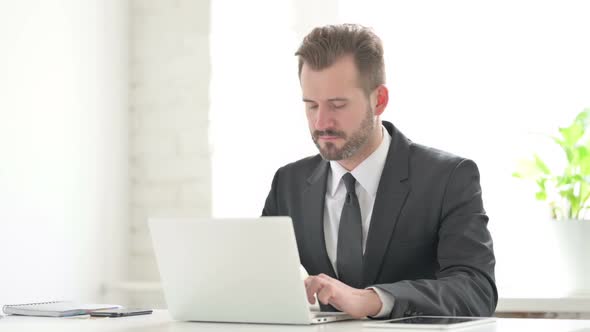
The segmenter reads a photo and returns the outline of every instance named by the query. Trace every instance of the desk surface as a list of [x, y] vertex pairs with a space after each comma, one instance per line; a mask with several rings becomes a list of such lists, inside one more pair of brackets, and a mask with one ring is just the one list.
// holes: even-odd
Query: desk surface
[[[567, 295], [563, 294], [551, 294], [540, 296], [536, 293], [524, 293], [512, 290], [505, 291], [501, 290], [496, 312], [571, 312], [590, 313], [590, 294]], [[107, 284], [107, 289], [126, 292], [143, 292], [162, 293], [161, 282], [148, 282], [125, 281]]]
[[[233, 332], [238, 331], [281, 331], [296, 332], [303, 331], [310, 332], [314, 331], [329, 332], [333, 331], [344, 332], [362, 331], [367, 332], [377, 332], [396, 331], [392, 329], [385, 329], [363, 328], [361, 321], [340, 322], [311, 326], [268, 325], [256, 324], [230, 324], [214, 323], [180, 322], [173, 321], [166, 310], [156, 310], [152, 315], [118, 318], [51, 318], [7, 316], [0, 318], [0, 331], [20, 331], [24, 332], [33, 331], [134, 331], [157, 332], [161, 331], [172, 332], [197, 331]], [[464, 332], [520, 332], [527, 331], [535, 332], [539, 331], [556, 332], [590, 332], [590, 320], [525, 319], [498, 319], [496, 323], [469, 328], [460, 329]]]
[[495, 312], [569, 312], [590, 313], [590, 295], [584, 295], [586, 296], [548, 297], [510, 297], [500, 298]]

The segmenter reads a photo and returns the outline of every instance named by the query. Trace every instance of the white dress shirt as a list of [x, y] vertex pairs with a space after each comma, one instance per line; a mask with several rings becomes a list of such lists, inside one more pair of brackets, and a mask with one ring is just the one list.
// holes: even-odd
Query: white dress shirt
[[[361, 210], [362, 226], [362, 245], [364, 254], [374, 204], [379, 183], [391, 142], [391, 137], [386, 129], [382, 125], [382, 140], [378, 148], [355, 168], [350, 172], [356, 180], [355, 188]], [[324, 233], [327, 253], [335, 272], [337, 273], [337, 255], [338, 233], [341, 215], [347, 192], [342, 178], [348, 171], [336, 161], [330, 161], [330, 170], [328, 174], [324, 213]], [[378, 288], [368, 287], [377, 293], [382, 303], [381, 311], [375, 317], [386, 317], [391, 311], [394, 304], [394, 297]]]

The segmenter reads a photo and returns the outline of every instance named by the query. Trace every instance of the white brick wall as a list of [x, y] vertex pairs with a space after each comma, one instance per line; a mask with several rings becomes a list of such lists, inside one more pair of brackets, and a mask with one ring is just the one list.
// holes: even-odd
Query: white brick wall
[[[210, 73], [209, 44], [209, 1], [154, 1], [130, 0], [130, 7], [130, 136], [131, 216], [130, 237], [131, 241], [129, 273], [131, 281], [158, 281], [159, 278], [145, 220], [150, 216], [207, 216], [211, 214], [211, 185], [210, 152], [208, 140], [209, 81]], [[152, 292], [131, 294], [131, 304], [146, 306], [163, 306], [161, 294]]]

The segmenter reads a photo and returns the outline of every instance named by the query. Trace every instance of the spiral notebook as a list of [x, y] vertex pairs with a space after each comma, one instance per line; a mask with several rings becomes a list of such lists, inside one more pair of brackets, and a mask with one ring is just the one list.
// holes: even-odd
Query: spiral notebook
[[23, 304], [5, 305], [3, 306], [2, 310], [5, 314], [18, 315], [33, 316], [56, 317], [63, 317], [89, 314], [92, 311], [104, 309], [114, 309], [123, 308], [119, 305], [105, 304], [83, 304], [67, 301], [56, 301], [52, 302], [47, 302]]

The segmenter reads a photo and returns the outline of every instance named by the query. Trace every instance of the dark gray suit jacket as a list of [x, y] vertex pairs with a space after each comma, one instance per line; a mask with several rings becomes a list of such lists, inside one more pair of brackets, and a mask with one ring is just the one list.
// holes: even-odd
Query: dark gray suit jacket
[[[364, 257], [364, 286], [376, 286], [394, 296], [395, 302], [390, 318], [414, 315], [490, 316], [494, 313], [498, 297], [494, 277], [495, 260], [491, 237], [487, 227], [488, 218], [483, 208], [478, 168], [474, 162], [448, 153], [413, 143], [390, 123], [382, 121], [392, 139], [378, 189], [368, 232]], [[288, 216], [292, 218], [301, 262], [311, 276], [323, 273], [335, 278], [335, 273], [327, 255], [323, 229], [324, 203], [329, 165], [319, 154], [281, 167], [276, 173], [263, 212], [263, 216]]]

